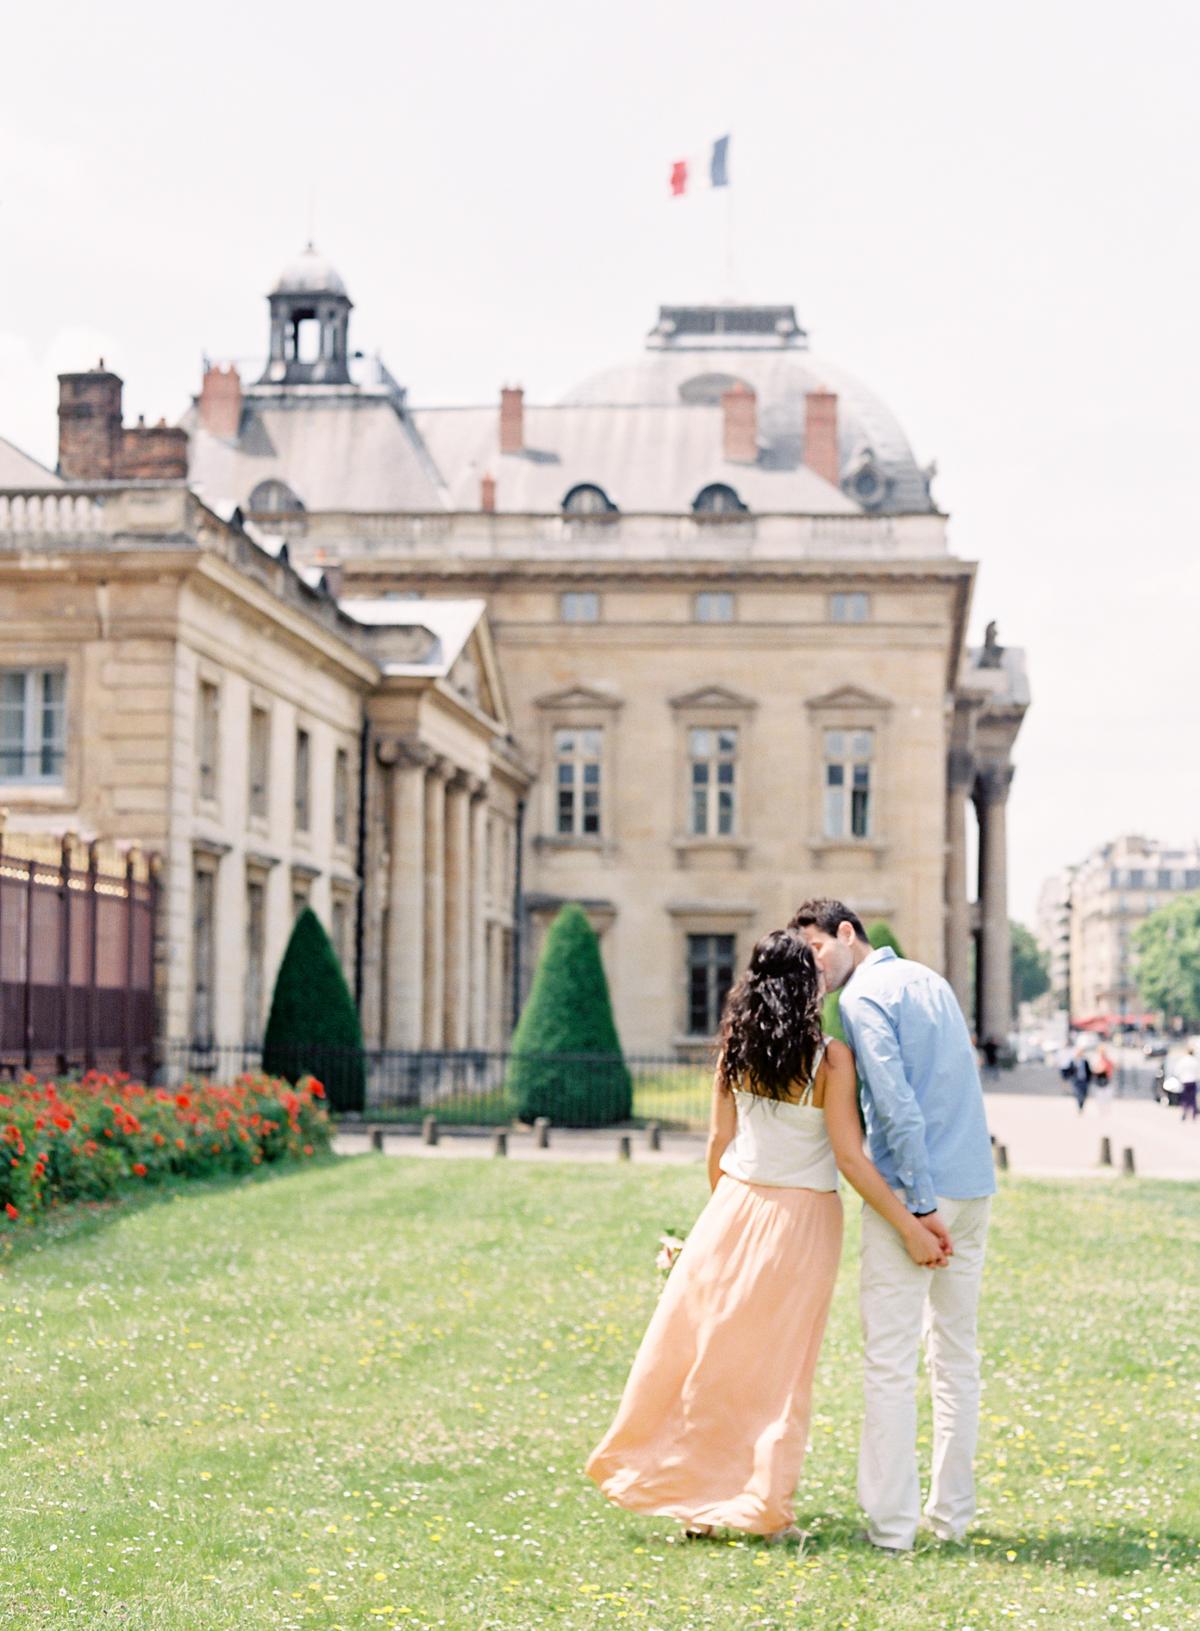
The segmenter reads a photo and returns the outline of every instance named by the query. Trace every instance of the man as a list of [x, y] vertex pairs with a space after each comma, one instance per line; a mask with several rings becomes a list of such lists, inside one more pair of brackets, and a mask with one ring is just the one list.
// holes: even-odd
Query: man
[[1187, 1050], [1178, 1063], [1176, 1074], [1181, 1087], [1180, 1100], [1183, 1120], [1197, 1119], [1198, 1113], [1197, 1095], [1200, 1082], [1200, 1063], [1197, 1059], [1194, 1044], [1189, 1043]]
[[933, 971], [886, 948], [872, 950], [858, 917], [840, 901], [816, 898], [801, 905], [788, 926], [807, 940], [828, 991], [839, 990], [842, 1025], [856, 1056], [870, 1154], [885, 1179], [951, 1252], [948, 1265], [932, 1271], [912, 1264], [896, 1232], [865, 1208], [862, 1227], [860, 1302], [864, 1344], [865, 1411], [857, 1485], [872, 1544], [890, 1551], [911, 1550], [921, 1518], [916, 1452], [916, 1374], [919, 1348], [923, 1334], [933, 1397], [934, 1435], [931, 1485], [924, 1523], [941, 1540], [960, 1542], [975, 1513], [974, 1458], [979, 1412], [979, 1364], [976, 1343], [976, 1318], [994, 1173], [977, 1063], [961, 1010], [948, 983]]

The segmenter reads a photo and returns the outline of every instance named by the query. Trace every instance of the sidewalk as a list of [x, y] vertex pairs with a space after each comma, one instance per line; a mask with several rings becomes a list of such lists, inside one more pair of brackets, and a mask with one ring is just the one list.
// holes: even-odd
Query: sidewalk
[[[1182, 1124], [1179, 1112], [1144, 1100], [1118, 1100], [1105, 1109], [1090, 1101], [1081, 1115], [1072, 1098], [1021, 1094], [988, 1093], [985, 1099], [989, 1130], [1007, 1150], [1010, 1172], [1017, 1176], [1082, 1177], [1120, 1173], [1124, 1148], [1133, 1149], [1137, 1176], [1200, 1181], [1200, 1121]], [[651, 1151], [645, 1130], [612, 1129], [592, 1130], [551, 1129], [549, 1149], [537, 1149], [533, 1132], [506, 1129], [507, 1158], [520, 1161], [615, 1163], [621, 1139], [627, 1138], [634, 1166], [674, 1166], [703, 1163], [706, 1137], [700, 1133], [663, 1131], [660, 1151]], [[443, 1129], [435, 1146], [424, 1145], [419, 1126], [407, 1125], [384, 1129], [384, 1153], [438, 1160], [493, 1158], [493, 1129]], [[365, 1154], [371, 1147], [369, 1130], [340, 1131], [334, 1139], [335, 1152], [345, 1155]], [[1107, 1135], [1111, 1142], [1113, 1168], [1100, 1166], [1100, 1142]]]

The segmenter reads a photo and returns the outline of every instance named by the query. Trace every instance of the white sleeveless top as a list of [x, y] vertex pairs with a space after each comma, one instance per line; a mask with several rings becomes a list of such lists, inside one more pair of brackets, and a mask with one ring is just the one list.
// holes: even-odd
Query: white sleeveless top
[[[737, 1131], [721, 1158], [720, 1170], [737, 1180], [767, 1186], [832, 1191], [838, 1190], [838, 1172], [822, 1109], [807, 1102], [778, 1101], [744, 1090], [733, 1090], [737, 1116]], [[813, 1067], [814, 1078], [824, 1054], [824, 1041]]]

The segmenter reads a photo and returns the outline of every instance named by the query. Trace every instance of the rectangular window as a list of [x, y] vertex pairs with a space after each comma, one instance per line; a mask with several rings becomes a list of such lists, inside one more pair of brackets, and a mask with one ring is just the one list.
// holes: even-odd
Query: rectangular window
[[214, 1038], [215, 906], [215, 872], [207, 867], [196, 867], [193, 880], [193, 921], [192, 1038], [197, 1045], [210, 1046]]
[[601, 767], [603, 734], [600, 728], [558, 729], [554, 735], [556, 813], [555, 830], [560, 836], [591, 836], [600, 834]]
[[875, 734], [870, 730], [826, 730], [824, 738], [824, 835], [829, 838], [865, 838], [871, 835], [871, 776]]
[[562, 622], [593, 623], [599, 621], [599, 595], [594, 592], [566, 592], [560, 596], [560, 611]]
[[331, 940], [344, 972], [349, 969], [349, 927], [350, 919], [349, 904], [344, 897], [334, 896], [331, 905]]
[[65, 756], [65, 671], [61, 669], [6, 670], [0, 676], [0, 782], [58, 783], [62, 781]]
[[337, 748], [335, 755], [334, 780], [334, 836], [337, 845], [348, 846], [350, 835], [350, 776], [348, 752], [343, 748]]
[[717, 1031], [725, 1001], [734, 979], [735, 967], [735, 936], [731, 934], [699, 934], [687, 936], [687, 972], [688, 1034], [695, 1036], [711, 1036]]
[[863, 622], [869, 619], [870, 608], [869, 595], [864, 592], [835, 592], [830, 597], [830, 617], [833, 622]]
[[296, 732], [294, 806], [294, 826], [297, 833], [309, 832], [310, 816], [310, 737], [307, 730], [300, 728]]
[[737, 752], [737, 727], [690, 728], [688, 735], [689, 757], [689, 832], [694, 836], [731, 836], [735, 830], [735, 787]]
[[293, 873], [291, 882], [292, 910], [293, 921], [299, 916], [310, 903], [311, 885], [311, 880], [308, 876], [298, 873]]
[[251, 709], [249, 739], [249, 784], [248, 809], [250, 817], [266, 821], [269, 810], [269, 780], [271, 720], [269, 710], [254, 705]]
[[246, 902], [246, 960], [244, 994], [243, 1039], [246, 1044], [253, 1046], [260, 1044], [264, 1001], [265, 953], [265, 884], [260, 878], [247, 881]]
[[732, 622], [734, 617], [734, 595], [730, 592], [718, 592], [704, 591], [696, 594], [694, 604], [694, 621], [705, 623], [725, 623]]
[[215, 683], [202, 680], [199, 685], [197, 703], [197, 784], [199, 799], [214, 802], [218, 792], [219, 743], [219, 688]]

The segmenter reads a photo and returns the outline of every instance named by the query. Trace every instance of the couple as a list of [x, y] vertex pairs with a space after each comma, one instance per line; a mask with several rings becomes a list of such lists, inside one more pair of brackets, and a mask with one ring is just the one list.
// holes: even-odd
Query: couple
[[[973, 1465], [979, 1407], [976, 1316], [994, 1174], [974, 1050], [956, 998], [940, 975], [887, 949], [872, 950], [857, 916], [838, 900], [805, 902], [787, 927], [760, 940], [725, 1006], [707, 1157], [712, 1196], [685, 1243], [640, 1347], [613, 1425], [590, 1458], [586, 1470], [611, 1500], [633, 1511], [676, 1517], [691, 1536], [728, 1528], [779, 1540], [797, 1539], [792, 1499], [805, 1457], [814, 1376], [843, 1240], [838, 1169], [864, 1198], [860, 1302], [864, 1345], [865, 1411], [857, 1480], [870, 1543], [889, 1553], [912, 1549], [921, 1517], [916, 1451], [916, 1371], [922, 1334], [931, 1378], [934, 1418], [932, 1481], [923, 1524], [942, 1540], [960, 1541], [975, 1513]], [[835, 989], [849, 1046], [821, 1035], [822, 994]], [[866, 1156], [859, 1117], [857, 1065], [870, 1152]]]

